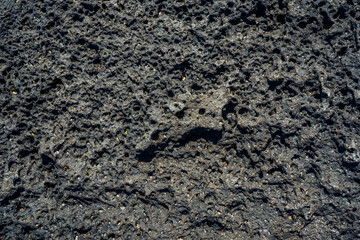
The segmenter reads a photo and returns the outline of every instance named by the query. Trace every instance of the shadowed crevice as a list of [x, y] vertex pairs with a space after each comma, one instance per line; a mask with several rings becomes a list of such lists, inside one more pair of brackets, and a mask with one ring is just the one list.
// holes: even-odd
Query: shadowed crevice
[[221, 140], [222, 136], [222, 131], [204, 127], [196, 127], [186, 132], [177, 140], [176, 137], [172, 138], [171, 137], [157, 144], [152, 144], [143, 150], [141, 150], [137, 156], [137, 159], [141, 162], [151, 162], [154, 157], [160, 152], [165, 150], [170, 144], [174, 146], [174, 148], [179, 148], [184, 146], [188, 143], [197, 141], [201, 139], [211, 143], [216, 144]]

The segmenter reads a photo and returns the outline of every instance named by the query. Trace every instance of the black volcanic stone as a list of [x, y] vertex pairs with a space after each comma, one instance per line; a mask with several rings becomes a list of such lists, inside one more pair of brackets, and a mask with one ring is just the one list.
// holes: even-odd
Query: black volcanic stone
[[285, 239], [360, 239], [360, 2], [356, 0], [225, 0], [182, 0], [174, 1], [152, 0], [119, 0], [97, 1], [73, 0], [0, 0], [0, 240], [22, 239]]

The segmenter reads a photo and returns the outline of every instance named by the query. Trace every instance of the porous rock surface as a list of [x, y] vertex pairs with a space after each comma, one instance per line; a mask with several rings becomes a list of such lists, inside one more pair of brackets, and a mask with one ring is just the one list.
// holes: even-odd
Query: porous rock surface
[[98, 1], [72, 0], [0, 0], [0, 239], [360, 239], [360, 233], [360, 81], [360, 5], [358, 0], [225, 0], [181, 0], [175, 1], [153, 0], [120, 0]]

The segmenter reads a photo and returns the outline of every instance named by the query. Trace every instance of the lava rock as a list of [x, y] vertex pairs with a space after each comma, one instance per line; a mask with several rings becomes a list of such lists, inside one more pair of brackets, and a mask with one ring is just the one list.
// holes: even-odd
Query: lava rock
[[2, 0], [0, 6], [0, 208], [0, 239], [360, 239], [360, 83], [360, 3], [353, 0], [312, 1], [300, 0], [255, 0], [245, 1], [219, 0], [149, 1], [121, 0], [99, 1], [74, 0], [50, 1]]

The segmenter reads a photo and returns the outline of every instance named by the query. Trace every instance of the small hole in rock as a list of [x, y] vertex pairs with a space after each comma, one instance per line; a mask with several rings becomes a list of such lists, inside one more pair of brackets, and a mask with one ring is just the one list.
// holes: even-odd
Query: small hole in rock
[[202, 87], [196, 84], [194, 84], [191, 86], [191, 90], [192, 89], [196, 91], [198, 91], [202, 89]]
[[198, 21], [202, 21], [203, 19], [203, 17], [201, 16], [197, 16], [196, 19]]
[[152, 133], [150, 137], [151, 137], [151, 139], [155, 141], [159, 139], [159, 131], [156, 131]]
[[178, 119], [182, 119], [183, 118], [185, 114], [184, 111], [180, 111], [175, 114]]
[[204, 108], [200, 108], [202, 109], [199, 109], [199, 114], [201, 115], [205, 114], [206, 110]]
[[239, 114], [244, 114], [248, 112], [248, 109], [243, 107], [243, 109], [242, 107], [239, 111]]
[[286, 16], [282, 14], [281, 14], [277, 16], [276, 19], [279, 23], [284, 24], [286, 23], [286, 18], [285, 20]]
[[86, 42], [86, 40], [82, 38], [80, 38], [77, 42], [77, 44], [84, 45]]
[[303, 29], [306, 28], [307, 24], [307, 23], [302, 21], [302, 22], [299, 23], [298, 26]]
[[273, 53], [278, 54], [282, 53], [281, 52], [278, 48], [275, 48], [273, 51]]
[[173, 91], [169, 90], [171, 91], [168, 91], [168, 96], [170, 97], [174, 97], [174, 95]]

